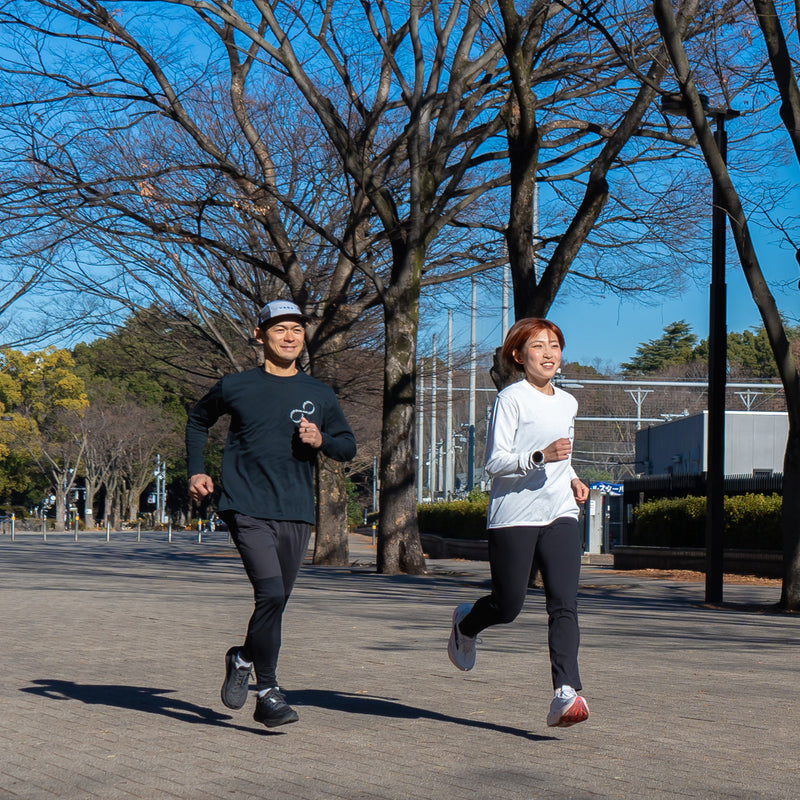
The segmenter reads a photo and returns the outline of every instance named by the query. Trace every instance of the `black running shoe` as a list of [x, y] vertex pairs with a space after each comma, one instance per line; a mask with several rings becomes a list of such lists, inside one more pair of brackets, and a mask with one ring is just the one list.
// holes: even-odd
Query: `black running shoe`
[[259, 722], [270, 728], [298, 721], [299, 717], [296, 711], [286, 703], [285, 699], [277, 687], [273, 687], [264, 694], [258, 697], [255, 712], [253, 718], [256, 722]]
[[249, 680], [251, 672], [251, 667], [236, 667], [236, 659], [239, 649], [238, 647], [232, 647], [225, 655], [226, 675], [220, 691], [221, 700], [226, 707], [233, 709], [240, 709], [245, 705], [248, 695]]

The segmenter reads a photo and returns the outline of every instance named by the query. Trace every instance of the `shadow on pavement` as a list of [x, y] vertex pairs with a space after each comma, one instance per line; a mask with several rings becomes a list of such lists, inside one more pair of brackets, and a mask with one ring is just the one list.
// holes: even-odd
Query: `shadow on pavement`
[[390, 698], [385, 698], [322, 690], [293, 690], [287, 693], [287, 700], [293, 704], [319, 707], [325, 709], [369, 716], [380, 716], [398, 719], [425, 719], [450, 723], [516, 736], [532, 741], [556, 741], [559, 737], [538, 735], [519, 728], [471, 719], [466, 719], [400, 703]]
[[118, 685], [79, 684], [72, 681], [45, 679], [31, 681], [35, 686], [24, 687], [20, 691], [54, 700], [77, 700], [89, 705], [98, 705], [135, 710], [153, 714], [158, 714], [185, 722], [198, 723], [244, 731], [253, 732], [253, 728], [233, 724], [228, 722], [232, 717], [202, 706], [166, 696], [174, 690], [168, 690], [145, 687]]

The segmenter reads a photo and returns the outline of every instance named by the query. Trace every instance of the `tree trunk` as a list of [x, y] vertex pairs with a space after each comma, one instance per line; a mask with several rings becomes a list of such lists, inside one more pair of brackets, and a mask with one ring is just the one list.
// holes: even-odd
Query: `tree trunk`
[[130, 523], [135, 522], [138, 517], [140, 492], [137, 485], [125, 490], [124, 515], [125, 519]]
[[349, 564], [349, 550], [345, 469], [344, 465], [327, 458], [320, 456], [317, 474], [316, 532], [313, 559], [314, 565], [345, 566]]
[[490, 376], [494, 384], [498, 391], [519, 380], [521, 376], [520, 372], [514, 369], [502, 359], [501, 354], [502, 348], [496, 348], [493, 357], [493, 364], [490, 370]]
[[111, 514], [110, 522], [112, 530], [119, 530], [121, 526], [121, 510], [123, 490], [121, 486], [117, 485], [112, 497]]
[[105, 484], [105, 490], [102, 519], [104, 523], [114, 524], [112, 518], [114, 505], [118, 490], [118, 483], [116, 479], [108, 479]]
[[800, 429], [793, 425], [790, 417], [789, 433], [784, 460], [782, 514], [782, 522], [784, 573], [780, 606], [787, 610], [800, 611], [800, 536], [797, 531], [800, 526]]
[[381, 497], [377, 554], [377, 568], [379, 573], [392, 574], [403, 572], [411, 574], [424, 574], [426, 567], [418, 530], [415, 483], [415, 440], [416, 342], [417, 334], [419, 287], [418, 283], [397, 291], [385, 304], [385, 340], [383, 408], [380, 469]]
[[95, 483], [87, 479], [84, 486], [85, 490], [84, 501], [84, 522], [86, 529], [90, 529], [94, 527], [95, 523], [94, 519], [93, 508], [94, 500], [97, 487]]
[[64, 490], [58, 485], [55, 490], [55, 512], [56, 516], [55, 521], [54, 530], [58, 532], [62, 532], [66, 529], [64, 524], [66, 508], [66, 496]]
[[[313, 563], [321, 565], [340, 566], [349, 565], [349, 551], [347, 511], [347, 496], [344, 465], [319, 455], [316, 482], [316, 530]], [[347, 347], [346, 336], [326, 333], [321, 344], [313, 348], [311, 372], [314, 377], [329, 385], [338, 396], [340, 392], [339, 375], [339, 356]], [[343, 310], [338, 317], [328, 321], [330, 328], [340, 327], [346, 331], [350, 323], [346, 319], [346, 314]], [[312, 342], [309, 346], [309, 354], [312, 355]]]

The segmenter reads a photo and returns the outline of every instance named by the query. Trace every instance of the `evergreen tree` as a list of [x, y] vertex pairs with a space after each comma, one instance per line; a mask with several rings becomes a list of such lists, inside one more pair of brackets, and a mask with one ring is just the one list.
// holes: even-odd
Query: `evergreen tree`
[[682, 319], [665, 326], [663, 335], [657, 339], [653, 339], [646, 343], [641, 343], [637, 348], [636, 354], [630, 361], [621, 364], [621, 368], [626, 375], [644, 375], [653, 373], [669, 366], [691, 363], [696, 358], [695, 347], [697, 343], [697, 338], [691, 331], [691, 326]]

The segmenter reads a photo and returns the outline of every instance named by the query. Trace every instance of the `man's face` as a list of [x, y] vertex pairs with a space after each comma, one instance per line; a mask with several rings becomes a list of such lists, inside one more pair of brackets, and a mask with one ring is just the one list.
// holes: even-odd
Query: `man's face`
[[304, 345], [305, 331], [304, 325], [297, 320], [290, 319], [276, 321], [266, 329], [255, 329], [255, 338], [263, 344], [265, 358], [274, 363], [283, 366], [288, 366], [294, 363], [299, 356]]

